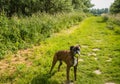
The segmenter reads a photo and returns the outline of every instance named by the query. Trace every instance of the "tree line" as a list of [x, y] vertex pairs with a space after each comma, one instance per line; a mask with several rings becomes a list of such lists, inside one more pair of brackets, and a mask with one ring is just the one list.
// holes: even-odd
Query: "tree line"
[[104, 8], [100, 9], [92, 9], [89, 11], [95, 15], [100, 15], [104, 13], [108, 13], [109, 11], [109, 9], [107, 8]]
[[110, 8], [106, 8], [98, 9], [94, 9], [94, 8], [90, 10], [90, 12], [96, 15], [100, 15], [104, 13], [108, 13], [115, 14], [120, 13], [120, 0], [113, 0], [115, 1], [111, 4]]
[[90, 7], [92, 7], [93, 6], [90, 1], [91, 0], [0, 0], [0, 12], [4, 12], [3, 11], [7, 14], [6, 15], [11, 17], [13, 14], [22, 15], [20, 14], [25, 15], [32, 15], [30, 14], [40, 11], [38, 12], [54, 13], [60, 12], [64, 12], [77, 11], [75, 10], [79, 11], [88, 12]]

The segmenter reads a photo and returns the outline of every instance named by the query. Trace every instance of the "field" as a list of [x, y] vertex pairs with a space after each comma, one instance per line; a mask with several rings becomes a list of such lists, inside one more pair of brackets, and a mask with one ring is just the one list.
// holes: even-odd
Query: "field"
[[[120, 84], [120, 34], [118, 34], [113, 30], [112, 30], [107, 27], [107, 23], [104, 21], [102, 17], [89, 17], [84, 20], [75, 26], [72, 27], [68, 29], [62, 30], [58, 33], [51, 34], [53, 35], [40, 43], [40, 45], [34, 46], [32, 48], [28, 48], [24, 50], [20, 50], [15, 54], [8, 54], [4, 59], [0, 60], [0, 84], [59, 84], [63, 83], [66, 79], [66, 66], [64, 63], [62, 66], [60, 72], [57, 72], [57, 68], [58, 64], [54, 67], [52, 74], [48, 73], [50, 69], [53, 58], [54, 53], [59, 50], [70, 49], [68, 48], [72, 45], [80, 44], [81, 46], [81, 54], [79, 58], [79, 61], [77, 73], [77, 81], [73, 82], [76, 84]], [[72, 80], [74, 79], [73, 72], [73, 68], [71, 68], [70, 75], [70, 79]]]

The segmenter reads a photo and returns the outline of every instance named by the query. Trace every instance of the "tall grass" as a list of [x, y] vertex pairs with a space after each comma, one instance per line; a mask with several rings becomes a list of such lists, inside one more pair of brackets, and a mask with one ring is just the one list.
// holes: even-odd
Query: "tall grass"
[[113, 15], [109, 16], [110, 19], [114, 24], [119, 25], [120, 25], [120, 14], [115, 14], [117, 15]]
[[85, 14], [81, 13], [74, 12], [70, 13], [61, 13], [53, 15], [48, 14], [44, 13], [38, 13], [34, 14], [30, 17], [23, 17], [19, 18], [16, 16], [14, 16], [10, 19], [8, 18], [3, 14], [0, 15], [0, 58], [3, 58], [5, 54], [12, 51], [12, 52], [16, 51], [20, 49], [24, 49], [29, 47], [33, 44], [37, 44], [41, 42], [40, 41], [44, 40], [52, 35], [52, 33], [57, 32], [58, 32], [63, 29], [69, 28], [69, 27], [74, 25], [81, 21], [85, 16]]
[[119, 28], [120, 24], [120, 14], [116, 14], [112, 15], [103, 15], [103, 21], [106, 21], [107, 23], [107, 27], [112, 30], [114, 30], [116, 34], [120, 34], [120, 26]]

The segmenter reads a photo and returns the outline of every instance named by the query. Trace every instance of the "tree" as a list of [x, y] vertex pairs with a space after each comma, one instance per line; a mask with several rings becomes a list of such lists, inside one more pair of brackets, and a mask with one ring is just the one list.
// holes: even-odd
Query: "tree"
[[111, 13], [116, 13], [114, 14], [119, 13], [120, 13], [120, 0], [115, 0], [113, 4], [111, 5], [110, 10]]
[[90, 0], [72, 0], [73, 9], [78, 10], [85, 12], [88, 12], [89, 11], [89, 7], [90, 8], [94, 5], [92, 4], [91, 4]]
[[6, 14], [6, 15], [10, 17], [15, 14], [20, 15], [31, 15], [33, 13], [40, 11], [40, 12], [53, 13], [62, 12], [75, 11], [77, 10], [85, 12], [89, 12], [89, 8], [92, 7], [92, 3], [91, 5], [90, 0], [0, 0], [0, 12], [4, 11]]

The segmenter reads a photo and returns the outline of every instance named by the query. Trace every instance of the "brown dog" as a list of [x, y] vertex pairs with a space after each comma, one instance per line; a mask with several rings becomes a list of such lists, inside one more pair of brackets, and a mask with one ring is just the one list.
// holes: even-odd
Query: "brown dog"
[[67, 74], [66, 72], [67, 76], [67, 80], [69, 83], [69, 77], [70, 67], [74, 66], [74, 77], [76, 81], [76, 74], [78, 62], [78, 57], [75, 57], [76, 54], [79, 54], [80, 56], [80, 45], [76, 45], [78, 46], [72, 46], [71, 45], [70, 50], [63, 50], [56, 52], [53, 59], [52, 66], [50, 72], [50, 74], [55, 65], [58, 60], [60, 63], [58, 67], [58, 72], [60, 69], [61, 64], [62, 66], [62, 61], [64, 61], [67, 65]]

